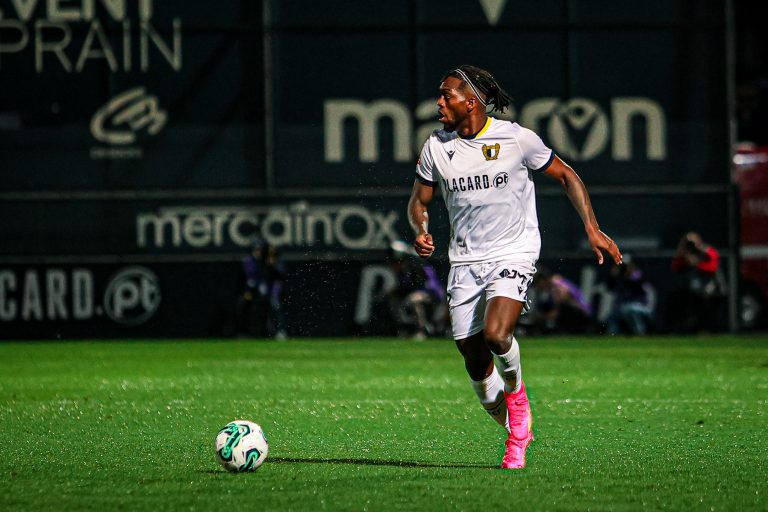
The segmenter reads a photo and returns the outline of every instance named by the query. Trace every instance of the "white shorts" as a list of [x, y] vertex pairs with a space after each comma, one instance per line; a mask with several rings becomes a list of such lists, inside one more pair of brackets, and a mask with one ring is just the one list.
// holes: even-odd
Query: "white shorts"
[[498, 296], [511, 298], [526, 304], [526, 295], [536, 270], [534, 261], [496, 261], [473, 264], [458, 265], [452, 266], [449, 272], [447, 290], [453, 336], [455, 340], [464, 339], [484, 329], [486, 304], [492, 298]]

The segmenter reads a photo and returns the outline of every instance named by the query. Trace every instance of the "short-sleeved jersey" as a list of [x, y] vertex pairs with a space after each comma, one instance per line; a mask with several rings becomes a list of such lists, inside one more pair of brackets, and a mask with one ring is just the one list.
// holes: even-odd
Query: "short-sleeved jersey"
[[440, 186], [450, 219], [451, 237], [449, 248], [449, 259], [452, 264], [463, 264], [502, 260], [527, 260], [535, 262], [538, 258], [541, 244], [537, 216], [532, 172], [545, 170], [553, 160], [554, 154], [534, 132], [515, 123], [489, 117], [484, 128], [473, 138], [461, 138], [454, 132], [435, 130], [424, 145], [417, 166], [417, 179], [426, 184]]

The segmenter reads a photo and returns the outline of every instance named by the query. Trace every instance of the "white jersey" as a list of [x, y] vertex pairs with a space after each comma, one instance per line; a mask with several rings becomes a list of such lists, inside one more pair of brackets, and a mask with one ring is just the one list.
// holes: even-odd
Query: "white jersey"
[[504, 260], [523, 260], [535, 262], [538, 258], [541, 244], [536, 210], [534, 184], [530, 172], [545, 170], [550, 164], [555, 155], [534, 132], [515, 123], [489, 117], [484, 128], [472, 139], [460, 138], [457, 133], [435, 130], [424, 145], [416, 169], [417, 177], [423, 184], [440, 185], [450, 220], [451, 234], [449, 258], [452, 265]]

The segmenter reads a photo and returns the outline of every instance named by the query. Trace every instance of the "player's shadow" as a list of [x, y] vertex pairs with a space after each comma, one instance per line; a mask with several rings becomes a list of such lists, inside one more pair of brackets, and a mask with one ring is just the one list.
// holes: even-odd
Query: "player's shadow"
[[459, 468], [482, 469], [495, 469], [498, 467], [482, 464], [458, 463], [435, 463], [412, 461], [350, 458], [305, 458], [283, 457], [273, 457], [269, 458], [269, 463], [298, 463], [321, 464], [339, 464], [398, 467], [431, 468]]

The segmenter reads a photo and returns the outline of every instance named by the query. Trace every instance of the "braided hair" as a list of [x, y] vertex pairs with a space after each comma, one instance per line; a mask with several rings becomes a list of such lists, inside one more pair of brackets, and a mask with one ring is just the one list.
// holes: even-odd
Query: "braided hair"
[[453, 70], [446, 72], [442, 79], [443, 81], [449, 77], [458, 78], [471, 89], [483, 105], [493, 105], [492, 110], [503, 112], [511, 103], [512, 99], [507, 92], [503, 90], [491, 73], [486, 70], [475, 66], [463, 64]]

